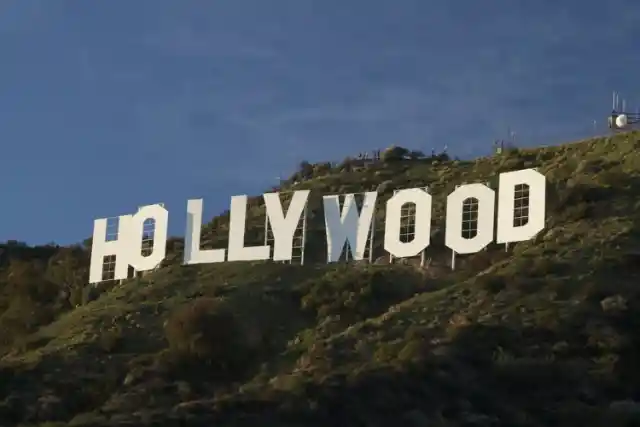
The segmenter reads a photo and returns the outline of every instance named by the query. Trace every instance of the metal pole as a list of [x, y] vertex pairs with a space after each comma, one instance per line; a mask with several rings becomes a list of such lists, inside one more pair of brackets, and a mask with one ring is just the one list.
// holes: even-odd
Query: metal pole
[[[390, 252], [389, 254], [389, 263], [392, 264], [394, 259], [393, 255]], [[398, 190], [396, 189], [394, 189], [394, 197], [395, 195], [396, 194]], [[402, 211], [401, 209], [401, 213], [400, 216], [402, 220]]]
[[[348, 238], [347, 238], [345, 242], [344, 251], [345, 249], [345, 262], [348, 263], [349, 261], [349, 257], [351, 249], [351, 243]], [[343, 196], [340, 212], [341, 217], [342, 217], [342, 213], [345, 207], [346, 203], [347, 195], [343, 195], [342, 198]], [[355, 199], [355, 194], [354, 197]]]
[[[456, 253], [453, 249], [452, 251], [451, 260], [451, 269], [454, 270], [455, 270]], [[461, 185], [465, 185], [467, 183], [464, 183], [460, 185], [455, 185], [455, 189], [459, 188]], [[464, 203], [463, 204], [464, 206]]]
[[373, 262], [373, 244], [375, 233], [375, 213], [372, 217], [371, 227], [369, 235], [369, 263], [372, 264]]
[[301, 265], [304, 265], [306, 241], [307, 216], [308, 212], [308, 202], [305, 206], [304, 210], [302, 224], [303, 222], [302, 229], [302, 235], [301, 260]]
[[264, 238], [264, 245], [267, 246], [269, 241], [269, 237], [268, 239], [269, 233], [269, 225], [268, 216], [266, 212], [266, 205], [265, 208], [265, 212], [264, 231], [265, 231]]
[[[426, 256], [426, 248], [421, 251], [421, 255], [420, 268], [424, 268]], [[417, 220], [417, 213], [418, 212], [414, 213], [415, 218], [414, 219], [414, 239], [415, 237], [415, 224]], [[422, 188], [428, 195], [429, 193], [429, 188], [430, 187], [426, 186]], [[429, 232], [431, 232], [431, 223], [429, 226]]]

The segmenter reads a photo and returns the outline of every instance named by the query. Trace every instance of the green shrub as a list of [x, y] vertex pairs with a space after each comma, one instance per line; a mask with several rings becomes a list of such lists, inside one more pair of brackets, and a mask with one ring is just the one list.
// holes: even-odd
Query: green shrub
[[237, 346], [241, 334], [234, 316], [220, 301], [212, 298], [200, 297], [180, 307], [172, 313], [165, 326], [165, 333], [170, 349], [177, 353], [188, 354], [204, 360], [216, 360], [223, 363], [232, 355]]
[[405, 148], [397, 146], [392, 146], [383, 151], [381, 156], [381, 160], [385, 161], [385, 162], [404, 159], [402, 158], [409, 154], [409, 150]]
[[492, 276], [486, 275], [488, 276], [481, 276], [480, 281], [482, 288], [491, 294], [496, 294], [500, 292], [505, 289], [507, 285], [506, 280], [503, 276], [496, 275]]

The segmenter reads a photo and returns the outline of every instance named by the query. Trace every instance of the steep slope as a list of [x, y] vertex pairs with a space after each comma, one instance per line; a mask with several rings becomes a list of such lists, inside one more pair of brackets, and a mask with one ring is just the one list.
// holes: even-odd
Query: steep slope
[[[640, 373], [636, 363], [640, 348], [638, 333], [640, 298], [637, 288], [640, 229], [635, 213], [640, 201], [640, 133], [634, 132], [557, 147], [511, 151], [503, 155], [471, 161], [392, 161], [353, 171], [347, 163], [334, 170], [323, 165], [304, 172], [309, 176], [294, 189], [310, 188], [317, 194], [311, 202], [307, 266], [260, 263], [237, 263], [183, 267], [176, 261], [147, 276], [107, 287], [96, 300], [71, 309], [53, 311], [53, 319], [14, 343], [0, 363], [0, 417], [2, 425], [140, 425], [391, 426], [400, 423], [410, 426], [566, 426], [637, 425], [640, 405]], [[505, 247], [496, 245], [477, 255], [462, 257], [455, 272], [443, 267], [448, 254], [438, 237], [429, 251], [434, 267], [425, 271], [410, 265], [322, 264], [325, 253], [320, 195], [379, 189], [383, 202], [398, 188], [428, 185], [435, 196], [434, 226], [444, 226], [444, 200], [457, 183], [494, 182], [500, 172], [536, 166], [548, 179], [547, 228], [533, 241]], [[223, 214], [206, 227], [203, 240], [216, 247], [224, 246], [229, 219]], [[263, 212], [256, 202], [248, 217], [254, 231], [247, 243], [262, 243]], [[375, 257], [383, 256], [381, 236], [376, 242]], [[382, 224], [384, 211], [379, 209], [376, 224]]]

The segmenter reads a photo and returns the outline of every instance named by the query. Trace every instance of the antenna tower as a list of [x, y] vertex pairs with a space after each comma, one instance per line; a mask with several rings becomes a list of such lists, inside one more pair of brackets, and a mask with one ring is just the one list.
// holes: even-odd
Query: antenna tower
[[627, 104], [625, 99], [620, 100], [619, 92], [613, 91], [612, 96], [612, 111], [608, 120], [610, 129], [614, 131], [623, 131], [628, 130], [633, 127], [633, 125], [640, 123], [640, 112], [637, 107], [635, 112], [631, 112], [627, 110]]

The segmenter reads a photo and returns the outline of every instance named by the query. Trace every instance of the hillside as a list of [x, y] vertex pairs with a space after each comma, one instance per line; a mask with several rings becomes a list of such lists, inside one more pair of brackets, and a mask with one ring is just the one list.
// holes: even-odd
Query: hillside
[[[0, 426], [354, 426], [515, 427], [640, 426], [640, 293], [638, 286], [640, 257], [640, 131], [560, 146], [509, 152], [472, 161], [446, 160], [396, 160], [354, 170], [352, 160], [339, 165], [305, 165], [281, 189], [312, 189], [305, 266], [268, 263], [232, 263], [180, 267], [180, 241], [172, 241], [167, 265], [144, 277], [108, 284], [91, 293], [86, 286], [88, 246], [30, 248], [13, 242], [0, 248]], [[445, 265], [450, 254], [437, 234], [427, 255], [434, 261], [429, 269], [382, 262], [382, 237], [376, 239], [375, 264], [325, 264], [324, 231], [319, 195], [378, 190], [383, 202], [393, 194], [393, 189], [429, 185], [434, 195], [434, 226], [444, 227], [444, 200], [458, 183], [494, 182], [498, 173], [536, 166], [548, 179], [547, 227], [535, 240], [506, 247], [495, 245], [475, 255], [461, 256], [454, 272]], [[203, 230], [205, 246], [224, 247], [229, 216], [215, 217]], [[247, 218], [255, 230], [247, 236], [247, 243], [262, 243], [263, 209], [256, 198]], [[376, 224], [382, 225], [384, 210], [378, 209]]]

